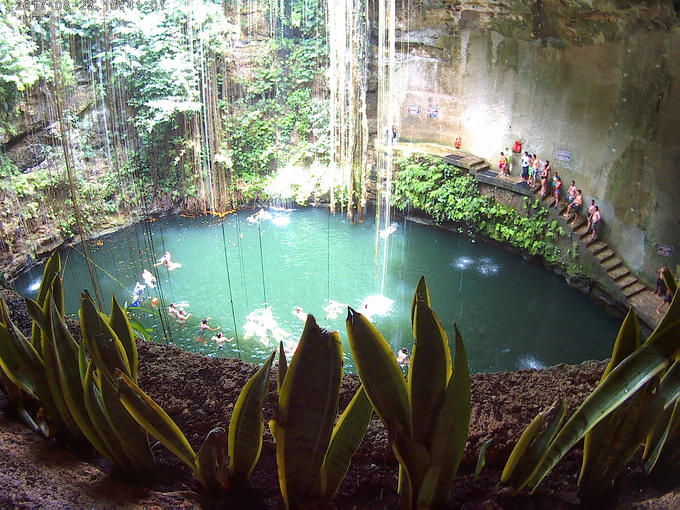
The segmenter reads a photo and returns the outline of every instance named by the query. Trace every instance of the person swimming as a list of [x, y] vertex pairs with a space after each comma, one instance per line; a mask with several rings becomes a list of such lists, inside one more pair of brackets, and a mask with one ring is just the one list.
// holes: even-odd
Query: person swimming
[[303, 309], [299, 306], [295, 306], [292, 312], [300, 321], [305, 322], [306, 322], [308, 314], [304, 313]]
[[164, 265], [169, 271], [182, 267], [183, 266], [179, 263], [174, 262], [170, 259], [172, 258], [170, 252], [165, 251], [163, 255], [159, 260], [154, 266]]
[[407, 349], [404, 347], [398, 351], [396, 359], [397, 359], [397, 362], [402, 369], [409, 365], [409, 357]]
[[174, 303], [170, 303], [170, 304], [167, 311], [169, 317], [175, 318], [177, 316], [178, 310]]
[[140, 304], [143, 299], [143, 292], [146, 286], [141, 284], [137, 281], [133, 290], [132, 294], [133, 300], [131, 305], [136, 307], [141, 305]]
[[149, 288], [154, 288], [155, 286], [156, 281], [157, 281], [155, 276], [149, 271], [147, 269], [143, 269], [141, 276], [145, 283]]
[[209, 318], [203, 318], [200, 323], [199, 326], [199, 331], [202, 335], [202, 333], [207, 330], [210, 331], [216, 331], [220, 329], [220, 325], [215, 328], [210, 327], [207, 323], [207, 321], [211, 318], [207, 317]]

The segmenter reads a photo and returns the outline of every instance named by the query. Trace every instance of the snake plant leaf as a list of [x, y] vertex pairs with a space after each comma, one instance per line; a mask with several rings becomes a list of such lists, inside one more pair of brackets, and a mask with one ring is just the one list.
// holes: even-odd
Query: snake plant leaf
[[360, 379], [375, 411], [384, 423], [390, 433], [400, 430], [404, 433], [410, 435], [411, 427], [407, 389], [404, 377], [389, 346], [382, 336], [366, 317], [349, 307], [346, 325], [350, 347]]
[[259, 459], [262, 446], [263, 423], [262, 414], [263, 402], [269, 386], [269, 379], [270, 369], [277, 351], [273, 351], [269, 357], [262, 366], [247, 382], [236, 401], [229, 426], [228, 443], [229, 469], [232, 478], [244, 481], [248, 479]]
[[415, 338], [408, 379], [408, 393], [413, 435], [413, 439], [429, 446], [429, 439], [444, 398], [452, 370], [451, 363], [451, 356], [447, 336], [436, 315], [428, 305], [418, 299], [415, 304], [413, 326]]
[[677, 290], [677, 284], [675, 276], [672, 272], [670, 268], [667, 268], [663, 273], [663, 277], [664, 283], [667, 289], [670, 289], [672, 294], [675, 294]]
[[45, 313], [42, 307], [36, 302], [29, 298], [25, 298], [25, 305], [29, 314], [35, 323], [38, 327], [40, 331], [47, 331], [47, 318]]
[[286, 373], [288, 365], [284, 348], [283, 342], [279, 342], [279, 358], [277, 376], [277, 393], [280, 393]]
[[225, 491], [229, 488], [229, 472], [228, 465], [225, 454], [227, 447], [227, 433], [223, 427], [215, 427], [208, 434], [196, 456], [195, 463], [194, 475], [201, 485], [207, 490], [212, 492]]
[[546, 411], [537, 415], [520, 437], [515, 447], [511, 453], [501, 476], [501, 481], [509, 483], [515, 488], [515, 492], [519, 491], [532, 480], [536, 469], [546, 454], [548, 446], [555, 436], [564, 419], [567, 408], [567, 400], [563, 398], [559, 403], [555, 403]]
[[[59, 254], [56, 250], [52, 252], [44, 266], [41, 281], [37, 296], [35, 300], [39, 307], [45, 311], [45, 305], [47, 298], [47, 293], [51, 290], [54, 279], [58, 277], [59, 272], [61, 268], [61, 263]], [[34, 322], [32, 326], [31, 341], [37, 349], [40, 341], [40, 331], [38, 325]]]
[[453, 373], [448, 382], [442, 407], [436, 418], [431, 439], [431, 446], [432, 464], [441, 467], [433, 500], [434, 505], [444, 504], [448, 496], [450, 487], [462, 459], [469, 432], [469, 425], [471, 410], [471, 396], [470, 377], [467, 357], [461, 335], [455, 323], [455, 356]]
[[118, 369], [114, 369], [114, 373], [117, 378], [119, 399], [125, 408], [139, 425], [193, 470], [195, 466], [195, 459], [196, 455], [185, 436], [176, 424], [158, 404], [139, 388], [131, 378]]
[[[44, 374], [53, 402], [60, 417], [59, 427], [63, 426], [62, 431], [68, 434], [71, 439], [79, 442], [82, 438], [82, 433], [70, 411], [61, 386], [59, 361], [57, 356], [55, 343], [58, 339], [55, 337], [55, 333], [53, 321], [55, 318], [59, 320], [60, 316], [51, 294], [52, 293], [48, 293], [48, 298], [46, 302], [46, 323], [47, 331], [43, 331], [41, 335], [41, 347], [43, 358]], [[74, 363], [72, 368], [77, 370], [77, 364]], [[59, 340], [65, 337], [60, 336]], [[66, 350], [69, 345], [65, 346]]]
[[324, 462], [323, 468], [326, 474], [326, 501], [332, 500], [351, 463], [351, 459], [361, 443], [371, 418], [373, 411], [371, 404], [362, 386], [361, 385], [338, 420], [334, 428]]
[[130, 473], [134, 472], [133, 465], [126, 455], [120, 438], [112, 427], [105, 408], [98, 382], [98, 378], [95, 374], [95, 367], [91, 360], [87, 360], [83, 382], [83, 389], [84, 403], [90, 420], [99, 438], [104, 445], [111, 456], [110, 460], [124, 471]]
[[680, 427], [680, 399], [676, 399], [675, 403], [664, 410], [663, 414], [657, 422], [655, 427], [647, 438], [643, 455], [645, 473], [649, 473], [654, 469], [662, 455], [661, 454], [668, 449], [667, 444], [674, 431], [676, 434]]
[[441, 465], [437, 464], [430, 464], [426, 472], [420, 487], [417, 498], [416, 504], [416, 508], [425, 510], [429, 509], [433, 502], [441, 472]]
[[655, 426], [646, 439], [644, 453], [643, 452], [644, 468], [647, 473], [651, 472], [657, 462], [669, 436], [673, 430], [677, 428], [680, 417], [680, 361], [676, 360], [663, 377], [657, 389], [657, 394], [661, 400], [664, 410]]
[[54, 350], [60, 387], [66, 405], [70, 414], [80, 430], [96, 450], [110, 461], [115, 462], [114, 458], [107, 446], [100, 438], [90, 419], [85, 404], [85, 395], [83, 389], [83, 381], [80, 374], [78, 356], [78, 346], [70, 333], [59, 312], [54, 302], [51, 300], [51, 309], [50, 309], [55, 351]]
[[126, 352], [116, 334], [97, 310], [89, 294], [85, 290], [81, 296], [80, 318], [82, 335], [86, 348], [96, 366], [112, 385], [114, 380], [113, 370], [117, 368], [127, 375], [131, 375], [131, 371]]
[[21, 389], [38, 399], [38, 392], [36, 379], [44, 372], [42, 358], [33, 346], [11, 322], [10, 324], [0, 324], [0, 366], [8, 378]]
[[[99, 370], [101, 375], [98, 380], [103, 403], [106, 410], [106, 414], [112, 428], [118, 437], [126, 455], [131, 462], [134, 472], [143, 475], [147, 475], [157, 470], [157, 463], [151, 451], [147, 432], [144, 427], [138, 422], [139, 414], [133, 415], [134, 404], [129, 404], [130, 399], [134, 401], [136, 396], [130, 395], [124, 404], [121, 394], [127, 395], [133, 391], [128, 391], [125, 382], [121, 382], [119, 375], [123, 373], [119, 370], [113, 373], [116, 378], [113, 383], [105, 376], [104, 371]], [[143, 403], [135, 402], [140, 407], [144, 407]], [[190, 465], [193, 470], [193, 456]], [[181, 460], [186, 462], [184, 458], [178, 456]]]
[[413, 507], [416, 501], [425, 478], [432, 463], [432, 460], [429, 452], [425, 445], [412, 439], [401, 430], [397, 430], [394, 435], [394, 440], [392, 445], [392, 449], [401, 467], [399, 485], [400, 500], [399, 507], [405, 509], [409, 509]]
[[280, 489], [286, 510], [290, 508], [290, 500], [287, 487], [286, 478], [285, 445], [285, 435], [286, 431], [284, 427], [280, 425], [275, 419], [271, 419], [268, 423], [269, 428], [275, 443], [276, 450], [277, 468]]
[[489, 445], [493, 442], [492, 438], [485, 440], [480, 447], [478, 454], [478, 458], [476, 466], [474, 475], [475, 479], [477, 478], [485, 466], [486, 464], [486, 451]]
[[62, 280], [58, 275], [53, 280], [49, 295], [54, 302], [57, 308], [58, 313], [62, 317], [64, 317], [64, 294], [63, 289]]
[[111, 328], [115, 333], [120, 341], [125, 351], [130, 367], [130, 376], [133, 381], [137, 382], [138, 364], [138, 355], [136, 343], [130, 323], [125, 312], [120, 306], [112, 293], [111, 314], [110, 312], [109, 324]]
[[[627, 411], [637, 406], [639, 402], [634, 407], [617, 410], [606, 417], [591, 430], [585, 434], [582, 466], [579, 478], [579, 485], [583, 483], [589, 486], [596, 486], [603, 482], [600, 478], [605, 473], [612, 446], [611, 442], [616, 437], [611, 433], [626, 417]], [[618, 364], [639, 348], [640, 342], [639, 336], [640, 332], [637, 317], [633, 308], [631, 308], [621, 324], [613, 349], [611, 358], [600, 380], [600, 384]]]
[[564, 426], [549, 447], [546, 456], [536, 471], [533, 490], [568, 450], [602, 419], [635, 393], [640, 388], [667, 368], [680, 352], [680, 320], [675, 320], [662, 329], [657, 328], [642, 346], [618, 365], [581, 405]]
[[429, 307], [430, 305], [430, 300], [429, 293], [426, 282], [425, 277], [421, 276], [415, 290], [414, 294], [412, 298], [410, 312], [410, 318], [412, 326], [413, 326], [414, 317], [416, 305], [418, 301], [422, 302]]
[[[338, 408], [338, 402], [342, 373], [342, 354], [339, 334], [322, 330], [310, 313], [307, 319], [299, 344], [288, 368], [279, 397], [277, 428], [282, 428], [285, 433], [277, 433], [277, 462], [284, 464], [285, 488], [290, 505], [294, 506], [300, 501], [307, 501], [321, 495], [313, 494], [326, 453]], [[283, 459], [279, 462], [279, 439], [281, 439]]]

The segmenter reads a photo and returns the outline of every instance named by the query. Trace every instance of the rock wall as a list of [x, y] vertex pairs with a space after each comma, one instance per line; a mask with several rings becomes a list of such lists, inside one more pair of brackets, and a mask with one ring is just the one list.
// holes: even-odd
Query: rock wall
[[[680, 29], [672, 1], [660, 2], [547, 0], [531, 2], [520, 0], [510, 2], [474, 1], [428, 1], [398, 4], [396, 88], [397, 126], [401, 140], [452, 143], [460, 135], [464, 149], [496, 163], [499, 151], [508, 151], [515, 140], [521, 140], [523, 149], [549, 160], [566, 185], [574, 179], [588, 201], [595, 198], [603, 214], [603, 238], [613, 246], [631, 268], [653, 282], [655, 269], [663, 263], [680, 264], [680, 180], [678, 169], [680, 146], [676, 141], [680, 128]], [[660, 244], [674, 247], [670, 259], [657, 254]], [[519, 173], [518, 158], [514, 157], [515, 176]]]

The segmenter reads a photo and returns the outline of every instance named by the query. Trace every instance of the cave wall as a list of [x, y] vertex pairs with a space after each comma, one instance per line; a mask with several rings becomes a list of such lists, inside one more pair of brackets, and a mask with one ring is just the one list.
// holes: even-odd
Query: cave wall
[[[507, 151], [515, 140], [522, 140], [523, 149], [549, 160], [566, 185], [574, 179], [588, 201], [595, 198], [603, 217], [602, 237], [613, 246], [628, 266], [652, 282], [661, 263], [680, 264], [680, 147], [677, 138], [680, 133], [680, 27], [671, 2], [589, 2], [548, 0], [533, 2], [511, 2], [421, 2], [417, 8], [402, 6], [397, 26], [398, 62], [396, 68], [397, 129], [401, 140], [453, 144], [454, 137], [461, 136], [463, 149], [485, 158], [495, 166], [500, 151]], [[675, 248], [670, 259], [656, 254], [661, 243]], [[513, 157], [515, 176], [520, 173], [518, 157]], [[559, 150], [563, 158], [569, 153], [569, 162], [556, 159]]]

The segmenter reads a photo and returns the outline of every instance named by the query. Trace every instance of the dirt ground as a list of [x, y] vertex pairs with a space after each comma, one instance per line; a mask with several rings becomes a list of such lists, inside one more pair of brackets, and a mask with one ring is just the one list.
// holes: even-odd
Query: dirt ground
[[[599, 499], [586, 498], [576, 487], [581, 458], [581, 449], [575, 448], [543, 482], [532, 497], [526, 491], [514, 496], [499, 483], [500, 472], [519, 434], [538, 411], [549, 406], [559, 397], [566, 396], [570, 414], [593, 388], [605, 367], [605, 362], [591, 361], [576, 366], [560, 365], [548, 369], [472, 375], [472, 410], [469, 437], [462, 464], [451, 488], [450, 508], [482, 509], [517, 508], [680, 508], [680, 477], [677, 473], [643, 477], [638, 458], [623, 472], [612, 490]], [[278, 486], [274, 443], [266, 426], [262, 455], [245, 492], [227, 494], [217, 499], [205, 498], [186, 466], [158, 444], [154, 448], [160, 467], [156, 478], [144, 484], [121, 478], [106, 461], [90, 451], [71, 451], [44, 439], [13, 420], [5, 411], [6, 399], [0, 390], [0, 507], [108, 507], [113, 506], [237, 508], [261, 509], [284, 508]], [[196, 451], [209, 431], [218, 424], [226, 427], [239, 391], [258, 367], [233, 359], [214, 359], [153, 343], [139, 343], [139, 385], [167, 411], [184, 432]], [[375, 415], [333, 503], [333, 509], [392, 509], [397, 507], [397, 463], [391, 451], [386, 431]], [[341, 409], [345, 406], [359, 385], [358, 377], [348, 374], [342, 384]], [[486, 466], [478, 478], [473, 477], [479, 448], [486, 439], [493, 439], [486, 453]], [[19, 326], [25, 328], [30, 325], [17, 302], [12, 308]], [[264, 410], [266, 421], [272, 416], [272, 392]], [[272, 369], [270, 390], [274, 390], [276, 369]]]

